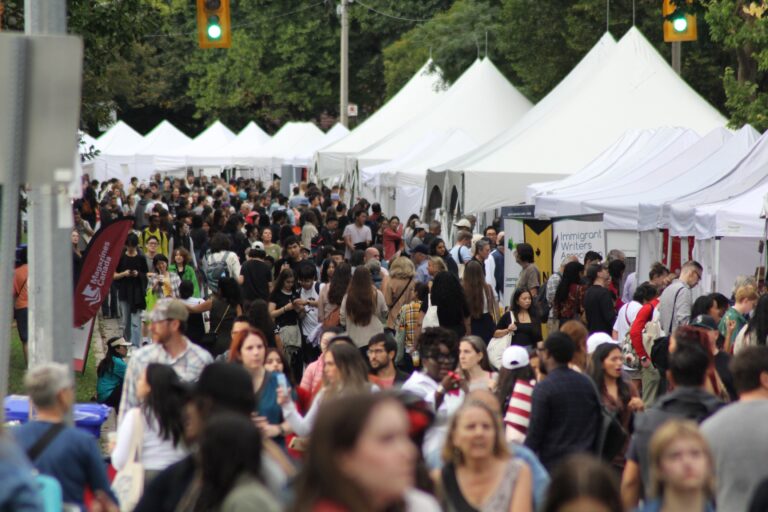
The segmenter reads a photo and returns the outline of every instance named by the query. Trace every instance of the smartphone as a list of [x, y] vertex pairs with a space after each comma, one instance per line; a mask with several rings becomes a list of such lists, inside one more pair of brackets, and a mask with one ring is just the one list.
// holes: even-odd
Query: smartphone
[[287, 393], [288, 393], [288, 384], [286, 376], [282, 373], [278, 373], [277, 376], [278, 385]]

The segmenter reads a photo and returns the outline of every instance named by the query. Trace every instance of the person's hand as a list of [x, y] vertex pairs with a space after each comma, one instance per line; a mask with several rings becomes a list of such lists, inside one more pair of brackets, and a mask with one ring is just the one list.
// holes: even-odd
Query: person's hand
[[102, 490], [96, 490], [94, 494], [90, 510], [93, 512], [119, 512], [119, 508], [117, 504]]
[[461, 379], [456, 378], [457, 374], [453, 373], [454, 372], [450, 372], [441, 380], [441, 385], [448, 391], [459, 389], [461, 383]]
[[516, 331], [517, 327], [515, 323], [514, 322], [510, 324], [507, 329], [508, 333], [512, 333], [512, 332]]
[[736, 321], [733, 319], [728, 319], [726, 322], [726, 327], [729, 331], [733, 332], [733, 331], [736, 327]]
[[288, 404], [290, 401], [290, 397], [288, 393], [280, 386], [278, 386], [277, 391], [277, 403], [282, 406]]
[[643, 368], [647, 368], [651, 367], [652, 364], [649, 358], [645, 357], [647, 358], [641, 358], [640, 363], [641, 361], [641, 365]]
[[637, 397], [634, 397], [629, 401], [628, 405], [629, 409], [634, 412], [640, 412], [644, 410], [644, 403], [641, 398]]
[[290, 302], [284, 306], [284, 308], [286, 311], [289, 310], [293, 310], [294, 308], [294, 304], [291, 302]]

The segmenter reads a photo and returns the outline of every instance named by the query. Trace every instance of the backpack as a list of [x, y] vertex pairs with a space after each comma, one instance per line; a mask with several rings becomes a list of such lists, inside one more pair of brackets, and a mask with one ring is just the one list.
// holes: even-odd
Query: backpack
[[218, 283], [221, 278], [226, 277], [230, 277], [229, 268], [227, 263], [228, 251], [223, 253], [223, 257], [218, 260], [215, 259], [213, 254], [209, 251], [203, 261], [204, 278], [211, 293], [216, 293], [218, 290]]

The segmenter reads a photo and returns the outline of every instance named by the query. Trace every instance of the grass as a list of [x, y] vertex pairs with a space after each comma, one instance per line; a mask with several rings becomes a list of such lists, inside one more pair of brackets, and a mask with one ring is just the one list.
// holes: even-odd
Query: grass
[[[96, 367], [97, 363], [94, 351], [94, 344], [96, 341], [92, 339], [86, 366], [84, 373], [78, 372], [75, 373], [76, 392], [77, 402], [91, 402], [95, 396], [96, 392]], [[12, 335], [10, 361], [10, 367], [8, 389], [8, 394], [24, 394], [23, 379], [26, 370], [23, 357], [22, 346], [18, 337], [18, 333], [15, 328], [12, 328]]]

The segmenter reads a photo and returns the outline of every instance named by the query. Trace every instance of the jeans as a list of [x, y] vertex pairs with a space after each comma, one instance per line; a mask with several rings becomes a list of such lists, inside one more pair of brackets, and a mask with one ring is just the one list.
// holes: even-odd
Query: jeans
[[141, 337], [142, 333], [141, 326], [141, 315], [142, 311], [138, 310], [132, 313], [131, 310], [131, 305], [126, 301], [120, 301], [119, 304], [122, 315], [123, 327], [123, 337], [135, 347], [141, 347]]
[[106, 317], [116, 318], [118, 314], [118, 292], [116, 284], [113, 282], [110, 288], [107, 298], [103, 301], [102, 306], [102, 314]]

